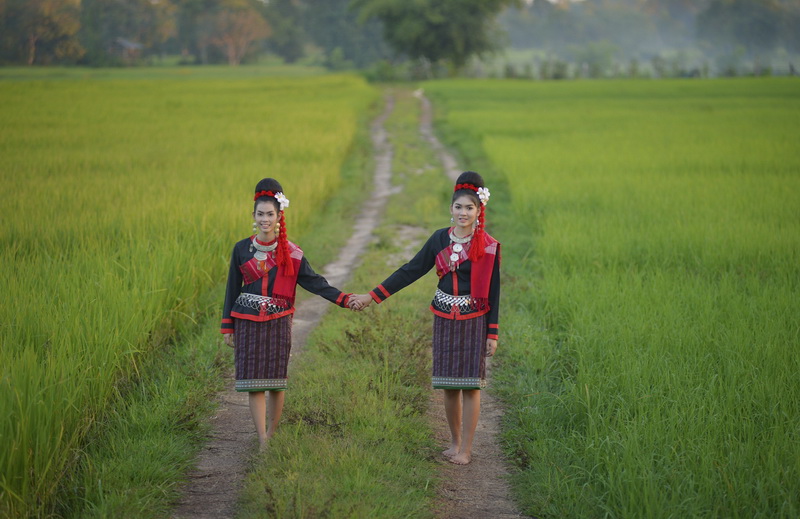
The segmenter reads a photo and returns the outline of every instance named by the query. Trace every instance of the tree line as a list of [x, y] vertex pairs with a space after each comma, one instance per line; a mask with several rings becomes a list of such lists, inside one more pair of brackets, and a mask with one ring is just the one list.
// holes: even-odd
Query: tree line
[[593, 71], [607, 67], [612, 59], [651, 60], [659, 67], [663, 49], [695, 48], [706, 54], [759, 56], [779, 48], [800, 53], [800, 2], [796, 0], [283, 0], [0, 0], [0, 64], [78, 64], [98, 66], [149, 62], [164, 56], [176, 56], [184, 64], [240, 63], [255, 60], [267, 51], [290, 63], [305, 59], [334, 69], [367, 67], [376, 63], [396, 63], [403, 60], [456, 72], [471, 58], [505, 46], [542, 49], [553, 58], [579, 63]]
[[509, 46], [520, 49], [542, 49], [551, 59], [583, 64], [590, 68], [588, 75], [596, 75], [600, 69], [609, 68], [613, 60], [633, 63], [652, 62], [655, 68], [672, 66], [665, 62], [680, 54], [700, 56], [700, 60], [713, 60], [721, 67], [734, 58], [756, 61], [775, 52], [800, 53], [800, 3], [796, 0], [586, 0], [579, 2], [532, 0], [517, 9], [509, 9], [501, 15], [500, 21], [508, 36]]
[[290, 64], [313, 54], [331, 68], [363, 67], [378, 61], [407, 57], [435, 62], [447, 61], [461, 67], [470, 55], [493, 48], [494, 21], [499, 11], [510, 4], [521, 5], [515, 0], [299, 0], [0, 0], [0, 64], [61, 64], [108, 65], [145, 62], [164, 56], [180, 56], [180, 62], [189, 64], [228, 63], [234, 65], [254, 59], [266, 52], [274, 53]]
[[7, 64], [69, 64], [108, 65], [147, 61], [166, 55], [179, 55], [184, 63], [224, 63], [237, 64], [249, 60], [266, 51], [272, 51], [291, 63], [303, 56], [311, 45], [333, 49], [339, 47], [358, 63], [376, 59], [387, 51], [380, 40], [375, 45], [363, 45], [365, 39], [373, 40], [377, 29], [374, 24], [356, 24], [357, 15], [348, 9], [348, 0], [0, 0], [0, 61]]

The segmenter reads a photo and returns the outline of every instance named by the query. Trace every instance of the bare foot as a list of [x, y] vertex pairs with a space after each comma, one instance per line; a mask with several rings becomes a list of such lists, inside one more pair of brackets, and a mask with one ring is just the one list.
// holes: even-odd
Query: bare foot
[[459, 453], [449, 458], [449, 462], [459, 465], [465, 465], [470, 463], [471, 459], [471, 455], [466, 453]]
[[460, 447], [454, 444], [451, 444], [450, 448], [449, 448], [441, 453], [447, 458], [451, 458], [457, 455]]

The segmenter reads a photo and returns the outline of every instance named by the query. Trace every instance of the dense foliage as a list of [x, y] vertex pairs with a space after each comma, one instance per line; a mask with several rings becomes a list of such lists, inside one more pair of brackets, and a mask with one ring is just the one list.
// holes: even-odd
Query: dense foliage
[[495, 48], [495, 42], [492, 38], [495, 17], [504, 8], [511, 4], [517, 4], [512, 0], [433, 0], [410, 2], [403, 0], [354, 0], [353, 5], [359, 8], [363, 19], [378, 18], [383, 22], [385, 38], [394, 49], [415, 59], [425, 59], [431, 62], [448, 61], [458, 68], [462, 67], [470, 56], [483, 53]]
[[122, 2], [114, 0], [0, 0], [0, 64], [74, 64], [105, 65], [146, 63], [165, 55], [179, 55], [183, 63], [239, 63], [253, 59], [269, 50], [291, 63], [307, 55], [319, 55], [318, 60], [332, 68], [364, 65], [390, 56], [389, 48], [381, 41], [380, 26], [378, 22], [358, 23], [357, 13], [350, 8], [350, 0], [276, 0], [268, 2], [257, 0], [137, 0]]
[[[653, 61], [654, 75], [663, 76], [670, 65], [663, 62], [665, 52], [681, 52], [718, 60], [722, 70], [732, 70], [731, 62], [744, 59], [764, 61], [769, 53], [800, 53], [800, 3], [790, 0], [419, 0], [127, 0], [0, 0], [0, 64], [85, 64], [94, 66], [151, 63], [169, 56], [183, 64], [229, 63], [233, 65], [255, 60], [269, 52], [289, 63], [301, 61], [334, 69], [392, 65], [409, 58], [426, 67], [433, 65], [459, 70], [474, 56], [482, 56], [507, 44], [516, 49], [537, 49], [550, 57], [585, 65], [580, 75], [601, 76], [615, 63]], [[558, 71], [539, 76], [566, 76]]]

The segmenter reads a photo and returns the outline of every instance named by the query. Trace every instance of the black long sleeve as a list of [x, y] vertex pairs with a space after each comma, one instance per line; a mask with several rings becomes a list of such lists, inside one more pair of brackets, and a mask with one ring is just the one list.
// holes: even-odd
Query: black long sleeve
[[[435, 264], [437, 255], [450, 244], [449, 229], [445, 228], [434, 232], [423, 246], [411, 260], [399, 268], [371, 291], [370, 295], [376, 303], [380, 303], [428, 273]], [[489, 311], [462, 312], [460, 318], [469, 318], [487, 314], [487, 338], [497, 339], [499, 328], [500, 278], [500, 257], [498, 244], [492, 271], [488, 297]], [[453, 295], [471, 295], [471, 279], [472, 265], [470, 261], [464, 261], [456, 271], [447, 273], [439, 279], [437, 288], [446, 294]]]
[[300, 269], [297, 280], [299, 285], [307, 291], [322, 297], [335, 304], [341, 307], [346, 307], [347, 299], [349, 295], [330, 285], [325, 277], [315, 272], [307, 260], [304, 255], [301, 261]]

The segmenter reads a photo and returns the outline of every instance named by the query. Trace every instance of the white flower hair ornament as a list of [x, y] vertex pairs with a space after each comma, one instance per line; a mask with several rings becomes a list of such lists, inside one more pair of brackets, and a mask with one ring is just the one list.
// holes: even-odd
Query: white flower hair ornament
[[490, 193], [488, 189], [489, 188], [482, 187], [477, 189], [477, 195], [481, 201], [482, 205], [486, 206], [488, 203], [490, 197]]
[[279, 192], [275, 194], [275, 198], [278, 202], [280, 206], [280, 210], [282, 211], [287, 208], [289, 207], [290, 203], [289, 199], [285, 197], [285, 195], [281, 192]]

